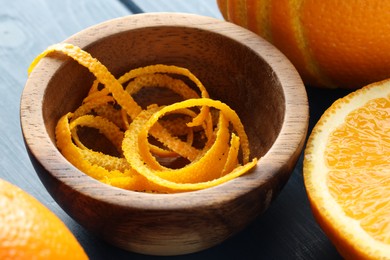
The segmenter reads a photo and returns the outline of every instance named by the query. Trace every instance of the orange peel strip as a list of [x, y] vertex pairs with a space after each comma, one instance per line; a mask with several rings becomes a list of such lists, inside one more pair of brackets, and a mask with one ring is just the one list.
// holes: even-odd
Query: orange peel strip
[[98, 165], [92, 164], [83, 158], [83, 154], [79, 151], [83, 150], [79, 148], [72, 142], [70, 125], [69, 124], [69, 120], [72, 114], [73, 113], [68, 113], [59, 119], [56, 129], [57, 146], [61, 151], [65, 158], [66, 158], [76, 167], [87, 174], [96, 179], [99, 180], [103, 179], [109, 176], [123, 176], [123, 173], [118, 171], [110, 171]]
[[104, 168], [109, 171], [112, 171], [116, 170], [122, 172], [122, 173], [132, 169], [131, 168], [129, 164], [125, 158], [120, 158], [99, 152], [94, 151], [89, 149], [82, 149], [78, 151], [83, 157], [85, 161], [86, 159], [90, 163], [94, 165], [98, 165]]
[[123, 86], [119, 82], [108, 70], [101, 62], [94, 58], [87, 52], [78, 47], [71, 44], [65, 43], [59, 43], [48, 47], [46, 50], [36, 57], [28, 69], [29, 73], [30, 73], [38, 62], [44, 57], [50, 53], [57, 51], [61, 52], [65, 54], [76, 61], [81, 65], [87, 68], [108, 90], [113, 96], [118, 104], [124, 109], [125, 109], [131, 118], [135, 118], [142, 110], [142, 109], [134, 100], [129, 93], [123, 90]]
[[154, 170], [152, 170], [145, 165], [142, 159], [137, 151], [131, 151], [135, 153], [131, 156], [134, 157], [130, 159], [132, 167], [136, 169], [137, 171], [152, 183], [154, 183], [157, 187], [153, 189], [158, 192], [164, 191], [165, 192], [178, 192], [198, 190], [204, 189], [216, 186], [231, 180], [240, 176], [246, 173], [256, 166], [257, 162], [256, 158], [249, 162], [244, 165], [239, 166], [229, 173], [219, 178], [209, 181], [194, 183], [179, 183], [166, 180], [156, 175]]
[[[202, 155], [198, 157], [195, 161], [179, 169], [167, 169], [156, 172], [159, 177], [172, 181], [180, 183], [192, 183], [208, 181], [220, 177], [221, 173], [226, 162], [229, 148], [229, 141], [230, 133], [228, 127], [228, 122], [225, 117], [221, 114], [214, 143], [209, 147], [205, 148]], [[141, 148], [143, 142], [141, 142], [142, 134], [139, 134], [138, 144], [141, 156], [147, 163], [145, 158], [149, 154], [148, 151]]]
[[226, 162], [223, 169], [221, 173], [221, 176], [225, 175], [225, 174], [230, 172], [239, 165], [238, 158], [239, 148], [240, 144], [240, 140], [238, 136], [233, 133], [232, 134], [230, 143], [230, 147], [228, 153]]
[[127, 129], [123, 124], [122, 118], [120, 110], [116, 109], [113, 105], [108, 103], [108, 104], [100, 106], [93, 108], [93, 113], [94, 113], [99, 116], [107, 118], [109, 120], [115, 124], [120, 128], [123, 129]]
[[[79, 126], [91, 127], [99, 130], [100, 133], [107, 137], [110, 142], [117, 148], [118, 152], [121, 152], [122, 141], [125, 134], [120, 130], [118, 126], [104, 117], [89, 115], [84, 115], [73, 120], [71, 120], [70, 127], [71, 131]], [[77, 136], [73, 136], [78, 146], [86, 150], [86, 148], [80, 141]]]
[[196, 98], [200, 97], [197, 92], [192, 89], [184, 82], [182, 80], [176, 79], [164, 74], [145, 74], [137, 77], [134, 80], [130, 81], [126, 88], [126, 89], [131, 95], [136, 93], [143, 88], [148, 87], [157, 87], [166, 88], [178, 94], [185, 99]]
[[[171, 189], [175, 191], [196, 190], [211, 187], [220, 184], [244, 174], [257, 164], [256, 158], [249, 162], [245, 159], [245, 164], [236, 168], [232, 171], [221, 177], [209, 180], [202, 180], [195, 183], [180, 183], [176, 181], [167, 180], [168, 172], [181, 171], [184, 175], [187, 166], [181, 169], [168, 171], [157, 171], [148, 164], [143, 156], [148, 153], [149, 146], [147, 141], [148, 131], [157, 121], [162, 116], [168, 112], [187, 107], [198, 106], [211, 106], [221, 110], [223, 117], [226, 117], [233, 125], [238, 134], [242, 139], [247, 140], [247, 138], [240, 120], [235, 112], [222, 102], [209, 99], [190, 99], [163, 108], [157, 111], [150, 111], [141, 114], [139, 118], [135, 119], [138, 123], [131, 125], [129, 129], [125, 133], [125, 137], [123, 141], [123, 145], [124, 155], [132, 167], [136, 171], [152, 182], [163, 187]], [[243, 150], [244, 158], [249, 157], [249, 152], [244, 145]], [[190, 170], [187, 175], [194, 174]], [[165, 175], [164, 178], [159, 175]], [[192, 165], [196, 165], [195, 161]]]
[[[219, 119], [218, 127], [215, 141], [210, 148], [205, 148], [201, 155], [197, 159], [197, 160], [179, 169], [172, 169], [161, 166], [149, 150], [149, 145], [147, 140], [148, 122], [158, 108], [153, 108], [140, 114], [140, 116], [136, 118], [128, 130], [133, 139], [132, 141], [134, 144], [138, 144], [139, 153], [144, 161], [151, 169], [156, 170], [156, 174], [160, 177], [169, 180], [182, 183], [205, 181], [219, 177], [225, 164], [228, 155], [229, 145], [228, 147], [230, 133], [228, 128], [229, 124], [222, 114]], [[138, 140], [136, 140], [136, 136], [138, 136]]]
[[[150, 148], [153, 154], [160, 157], [177, 157], [178, 155], [176, 152], [164, 149], [154, 145], [150, 145]], [[190, 145], [191, 146], [193, 142], [194, 135], [193, 133], [193, 129], [187, 127], [179, 134], [183, 134], [184, 131], [186, 131], [186, 137], [187, 135], [186, 143]], [[172, 132], [172, 131], [169, 130], [174, 126], [169, 125], [174, 123], [175, 125], [176, 121], [169, 121], [161, 127], [162, 131], [168, 131], [171, 136]], [[196, 113], [192, 111], [187, 109], [182, 109], [184, 110], [179, 111], [179, 113], [193, 117], [195, 117]], [[164, 137], [161, 137], [161, 133], [159, 133], [158, 140], [163, 144], [165, 144], [165, 140]], [[205, 122], [202, 126], [206, 129]], [[168, 144], [168, 146], [173, 146]]]
[[[92, 100], [97, 99], [108, 96], [109, 94], [109, 90], [108, 92], [107, 88], [103, 88], [105, 89], [94, 91], [92, 91], [90, 90], [89, 94], [84, 98], [83, 103], [87, 103]], [[96, 83], [96, 80], [95, 81]]]
[[[159, 124], [155, 124], [153, 128], [150, 131], [151, 135], [161, 142], [167, 147], [181, 156], [191, 161], [193, 161], [199, 156], [200, 152], [201, 151], [197, 149], [186, 142], [182, 140], [175, 136], [172, 136], [170, 132]], [[154, 152], [158, 153], [157, 149], [154, 149]]]
[[96, 81], [95, 79], [91, 87], [87, 96], [87, 97], [97, 92], [104, 93], [106, 96], [108, 93], [108, 91], [105, 92], [105, 93], [101, 91], [98, 89], [100, 82], [97, 78]]
[[[118, 79], [119, 83], [124, 83], [128, 81], [133, 78], [137, 77], [143, 74], [167, 73], [177, 74], [180, 75], [185, 76], [195, 83], [201, 92], [201, 97], [205, 98], [209, 98], [209, 95], [206, 89], [199, 79], [192, 73], [188, 69], [176, 66], [170, 65], [159, 64], [155, 65], [152, 65], [140, 68], [134, 69], [125, 74]], [[188, 123], [188, 126], [200, 126], [207, 116], [209, 111], [207, 107], [202, 107], [201, 112], [196, 118], [194, 118], [192, 122]]]
[[[126, 111], [129, 116], [133, 119], [143, 110], [135, 101], [128, 92], [124, 91], [123, 87], [121, 84], [136, 76], [148, 73], [156, 73], [160, 72], [169, 73], [179, 73], [190, 78], [201, 90], [202, 96], [208, 96], [208, 94], [202, 83], [190, 72], [186, 69], [174, 66], [160, 65], [153, 65], [132, 70], [117, 80], [100, 61], [93, 57], [87, 52], [78, 47], [68, 43], [61, 43], [50, 46], [35, 58], [28, 69], [29, 75], [36, 65], [42, 58], [51, 53], [57, 51], [61, 52], [65, 54], [76, 61], [81, 65], [87, 68], [108, 90], [113, 96], [117, 103]], [[186, 147], [183, 153], [170, 147], [169, 148], [182, 156], [191, 160], [198, 151], [194, 148], [182, 141], [183, 144], [175, 147]], [[200, 125], [208, 114], [208, 109], [204, 109], [193, 121]], [[180, 141], [177, 138], [166, 136], [167, 140], [173, 140]]]
[[[185, 99], [199, 98], [200, 96], [184, 82], [182, 80], [176, 79], [164, 74], [142, 74], [144, 75], [139, 75], [127, 84], [126, 90], [132, 95], [138, 92], [143, 88], [148, 87], [156, 87], [167, 88], [181, 96], [184, 100]], [[198, 125], [202, 125], [206, 121], [208, 127], [205, 128], [206, 132], [206, 137], [210, 138], [212, 134], [212, 120], [211, 116], [208, 112], [207, 108], [204, 109], [207, 109], [203, 111], [205, 117], [201, 116], [196, 120], [196, 116], [192, 116], [194, 117], [193, 121], [187, 124], [189, 127]], [[136, 69], [139, 70], [145, 70], [149, 71], [158, 68], [165, 68], [167, 65], [152, 65], [147, 67]], [[203, 97], [209, 97], [207, 92], [202, 85], [198, 86], [202, 92]], [[178, 70], [180, 75], [183, 75], [181, 71], [182, 68], [175, 66], [169, 66], [171, 70]], [[155, 153], [162, 153], [161, 149], [155, 149]], [[158, 139], [163, 143], [166, 137], [163, 137]], [[123, 115], [123, 117], [129, 126], [125, 115]], [[193, 159], [187, 156], [186, 156], [189, 161]], [[198, 123], [194, 124], [195, 119]], [[199, 121], [203, 118], [203, 122]], [[165, 145], [169, 147], [169, 143]]]
[[[152, 129], [157, 125], [154, 125], [158, 120], [162, 116], [169, 112], [181, 109], [188, 108], [196, 106], [204, 106], [213, 107], [217, 109], [226, 117], [228, 121], [232, 123], [234, 129], [240, 139], [243, 156], [243, 164], [249, 162], [250, 153], [249, 146], [249, 142], [242, 123], [236, 112], [224, 103], [220, 101], [207, 98], [201, 98], [197, 99], [190, 99], [175, 103], [171, 105], [164, 107], [158, 111], [152, 116], [148, 122], [148, 126], [144, 126]], [[150, 127], [153, 126], [153, 128]]]
[[[95, 179], [104, 183], [108, 183], [111, 179], [122, 178], [129, 177], [127, 178], [132, 178], [132, 182], [127, 182], [127, 188], [131, 190], [139, 191], [152, 190], [157, 188], [160, 186], [156, 186], [148, 182], [144, 177], [140, 175], [132, 169], [129, 169], [123, 172], [116, 170], [108, 170], [101, 166], [90, 162], [83, 155], [83, 150], [79, 148], [72, 142], [70, 126], [69, 121], [73, 113], [68, 113], [60, 118], [56, 127], [56, 132], [57, 146], [66, 159], [71, 163], [77, 168], [82, 171], [86, 174]], [[114, 187], [117, 183], [113, 183]], [[118, 184], [118, 187], [122, 186]]]
[[192, 128], [189, 128], [186, 124], [188, 121], [189, 120], [183, 117], [178, 117], [176, 118], [172, 118], [168, 120], [164, 121], [165, 120], [160, 121], [160, 124], [169, 131], [172, 135], [179, 136], [185, 135], [188, 134], [188, 129], [192, 129], [193, 130], [192, 132], [200, 131], [201, 130], [196, 130]]
[[78, 118], [89, 113], [94, 109], [98, 107], [102, 106], [115, 101], [113, 97], [109, 96], [104, 96], [102, 97], [93, 99], [86, 103], [84, 103], [79, 107], [77, 108], [73, 114], [72, 120], [73, 118], [73, 120]]
[[[198, 78], [187, 69], [175, 66], [158, 64], [132, 70], [117, 79], [111, 74], [105, 66], [87, 52], [74, 45], [66, 43], [59, 43], [51, 46], [35, 58], [28, 70], [29, 75], [40, 60], [50, 53], [57, 51], [62, 52], [89, 70], [96, 78], [91, 87], [88, 96], [83, 100], [83, 104], [73, 113], [66, 114], [57, 122], [56, 131], [57, 146], [61, 151], [65, 158], [81, 171], [100, 181], [117, 187], [140, 191], [148, 191], [169, 192], [198, 190], [222, 184], [247, 172], [257, 164], [257, 158], [250, 159], [249, 143], [243, 126], [237, 114], [232, 109], [222, 102], [210, 99], [208, 93]], [[157, 121], [169, 113], [183, 113], [191, 116], [193, 120], [185, 124], [190, 128], [202, 126], [207, 138], [206, 144], [202, 150], [192, 147], [193, 131], [188, 129], [187, 143], [174, 136]], [[163, 107], [152, 107], [144, 111], [130, 95], [149, 85], [169, 88], [187, 100]], [[91, 150], [84, 146], [77, 135], [77, 126], [84, 126], [96, 128], [112, 142], [119, 150], [123, 149], [124, 158], [115, 157]], [[148, 141], [149, 133], [170, 150], [190, 160], [189, 164], [179, 169], [172, 169], [161, 166], [152, 153], [154, 148]], [[129, 116], [132, 121], [127, 131], [123, 134], [118, 125], [100, 116], [88, 115], [99, 110], [104, 113], [114, 106], [116, 102], [127, 115], [121, 120], [125, 123]], [[180, 80], [164, 74], [177, 74], [186, 77], [193, 82], [200, 91], [200, 95]], [[217, 128], [213, 132], [213, 121], [210, 107], [220, 110]], [[243, 165], [239, 164], [238, 155], [241, 147]], [[188, 108], [200, 107], [200, 113], [196, 114]], [[124, 89], [122, 85], [129, 80], [128, 89]], [[103, 89], [99, 90], [99, 84], [104, 85]], [[234, 127], [231, 134], [230, 123]], [[111, 110], [105, 114], [113, 114]]]

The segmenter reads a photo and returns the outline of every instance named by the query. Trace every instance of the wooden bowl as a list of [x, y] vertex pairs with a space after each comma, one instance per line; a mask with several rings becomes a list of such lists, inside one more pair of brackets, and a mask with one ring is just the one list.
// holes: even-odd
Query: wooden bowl
[[121, 248], [140, 253], [158, 255], [175, 255], [195, 252], [217, 245], [241, 230], [267, 209], [287, 181], [303, 148], [308, 126], [308, 105], [304, 85], [291, 63], [275, 48], [258, 36], [242, 28], [227, 22], [207, 17], [185, 14], [158, 13], [134, 15], [108, 21], [79, 32], [65, 41], [85, 49], [109, 68], [115, 76], [120, 76], [129, 69], [157, 63], [172, 64], [188, 68], [204, 83], [212, 98], [218, 99], [230, 105], [240, 116], [248, 134], [252, 156], [262, 157], [255, 169], [243, 176], [218, 186], [204, 190], [174, 194], [151, 194], [124, 190], [101, 183], [79, 171], [64, 158], [56, 147], [54, 130], [58, 119], [67, 112], [74, 110], [85, 96], [94, 78], [87, 70], [70, 59], [58, 54], [50, 55], [39, 62], [26, 83], [21, 100], [21, 124], [25, 142], [32, 162], [41, 180], [53, 198], [70, 216], [87, 229], [108, 242]]

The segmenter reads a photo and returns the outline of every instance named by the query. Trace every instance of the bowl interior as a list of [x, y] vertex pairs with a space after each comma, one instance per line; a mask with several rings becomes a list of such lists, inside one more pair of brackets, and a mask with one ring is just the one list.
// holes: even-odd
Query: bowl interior
[[[226, 103], [238, 113], [245, 127], [249, 140], [252, 157], [259, 157], [265, 154], [272, 145], [279, 133], [283, 123], [285, 109], [285, 100], [281, 84], [273, 70], [260, 55], [241, 43], [229, 37], [210, 31], [184, 26], [150, 26], [126, 31], [105, 37], [83, 48], [104, 64], [115, 77], [119, 77], [131, 69], [154, 64], [163, 64], [180, 66], [189, 69], [204, 85], [212, 98]], [[59, 118], [66, 113], [73, 111], [80, 105], [92, 84], [94, 77], [87, 69], [70, 59], [58, 54], [53, 54], [64, 61], [49, 82], [43, 98], [42, 109], [46, 129], [53, 143], [55, 143], [55, 126]]]
[[[21, 99], [21, 124], [26, 147], [33, 165], [46, 188], [61, 207], [81, 225], [111, 243], [125, 249], [141, 253], [163, 255], [181, 254], [199, 251], [217, 244], [236, 233], [267, 209], [287, 181], [302, 150], [307, 130], [308, 112], [307, 100], [304, 86], [292, 64], [275, 48], [255, 34], [233, 24], [212, 18], [186, 14], [160, 13], [133, 15], [108, 21], [80, 32], [65, 41], [84, 49], [106, 66], [111, 73], [117, 78], [132, 69], [154, 64], [174, 65], [187, 68], [203, 83], [212, 98], [226, 103], [238, 113], [248, 135], [252, 157], [262, 157], [254, 171], [233, 180], [209, 189], [171, 194], [157, 194], [129, 191], [109, 186], [89, 177], [70, 165], [60, 154], [55, 144], [55, 128], [60, 117], [76, 109], [87, 94], [95, 78], [88, 70], [63, 54], [53, 53], [41, 61], [30, 75]], [[154, 95], [144, 95], [143, 98], [150, 98]]]

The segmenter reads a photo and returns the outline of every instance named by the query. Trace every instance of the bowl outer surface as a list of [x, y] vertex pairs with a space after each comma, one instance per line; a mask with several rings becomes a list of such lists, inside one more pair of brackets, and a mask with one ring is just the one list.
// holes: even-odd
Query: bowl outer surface
[[283, 101], [283, 116], [279, 132], [275, 133], [275, 140], [268, 151], [265, 151], [256, 168], [251, 173], [219, 186], [199, 191], [174, 194], [152, 194], [127, 191], [105, 185], [84, 174], [68, 163], [62, 156], [47, 133], [47, 129], [54, 128], [53, 123], [47, 123], [43, 118], [51, 116], [50, 112], [41, 107], [46, 92], [44, 86], [48, 85], [55, 72], [63, 66], [64, 59], [57, 59], [44, 58], [29, 77], [22, 95], [21, 104], [21, 124], [27, 150], [40, 178], [52, 196], [67, 213], [85, 227], [111, 243], [126, 249], [142, 253], [162, 255], [171, 255], [195, 252], [216, 245], [243, 228], [266, 209], [287, 181], [303, 147], [307, 131], [308, 117], [308, 109], [306, 93], [300, 77], [289, 61], [278, 50], [256, 35], [238, 26], [212, 18], [194, 15], [165, 13], [153, 14], [148, 13], [115, 19], [86, 29], [65, 41], [83, 48], [91, 48], [104, 39], [133, 30], [145, 30], [145, 28], [172, 27], [180, 27], [200, 30], [219, 35], [241, 44], [262, 58], [272, 70], [270, 77], [279, 82]]

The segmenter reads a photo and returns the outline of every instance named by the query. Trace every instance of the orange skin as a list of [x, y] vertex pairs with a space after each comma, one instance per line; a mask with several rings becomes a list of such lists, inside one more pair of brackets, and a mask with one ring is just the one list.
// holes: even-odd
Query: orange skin
[[5, 181], [0, 179], [0, 259], [88, 259], [83, 249], [71, 232], [60, 219], [37, 200], [19, 188]]
[[355, 1], [350, 0], [344, 1], [332, 0], [326, 1], [304, 0], [280, 0], [276, 1], [268, 0], [216, 0], [225, 19], [247, 28], [260, 35], [280, 49], [293, 63], [307, 85], [322, 87], [336, 87], [356, 89], [373, 82], [379, 81], [390, 77], [390, 17], [387, 11], [390, 6], [390, 1], [385, 0]]

